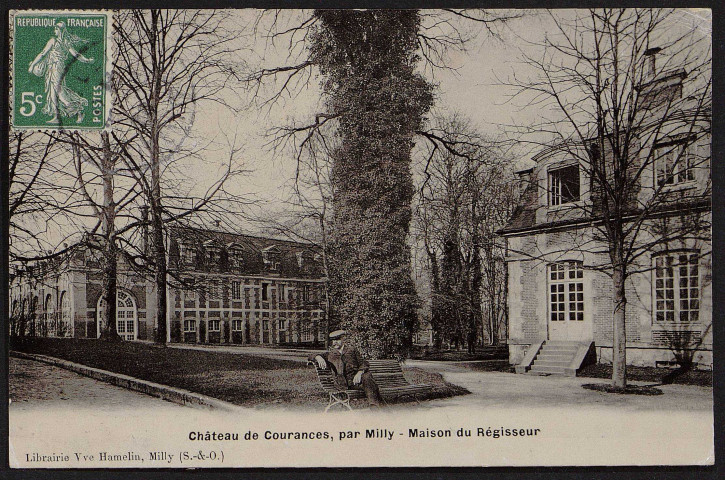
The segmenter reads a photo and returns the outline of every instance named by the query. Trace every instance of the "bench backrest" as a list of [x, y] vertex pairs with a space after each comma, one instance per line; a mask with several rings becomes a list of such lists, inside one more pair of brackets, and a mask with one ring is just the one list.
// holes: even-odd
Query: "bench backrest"
[[[370, 372], [380, 388], [391, 388], [405, 386], [409, 385], [403, 375], [402, 369], [398, 361], [393, 359], [386, 359], [384, 360], [371, 360], [368, 362], [370, 366]], [[314, 363], [316, 372], [322, 388], [326, 391], [337, 391], [333, 378], [331, 369], [321, 369]]]

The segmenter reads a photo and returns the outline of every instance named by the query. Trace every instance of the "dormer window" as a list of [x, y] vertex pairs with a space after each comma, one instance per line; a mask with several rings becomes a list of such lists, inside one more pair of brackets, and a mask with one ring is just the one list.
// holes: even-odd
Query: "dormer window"
[[549, 170], [548, 175], [548, 184], [549, 206], [557, 206], [578, 201], [580, 198], [580, 190], [579, 165], [567, 165], [567, 166]]
[[221, 247], [217, 245], [210, 240], [204, 243], [204, 247], [206, 252], [207, 265], [212, 266], [218, 266], [220, 261], [221, 251]]
[[694, 176], [693, 167], [694, 159], [692, 153], [694, 149], [693, 145], [682, 143], [677, 143], [664, 146], [656, 147], [654, 154], [656, 174], [656, 186], [659, 187], [669, 185], [674, 185], [694, 181]]
[[191, 266], [195, 265], [196, 261], [196, 249], [192, 246], [183, 243], [179, 243], [179, 257], [181, 261], [184, 265]]
[[228, 255], [229, 266], [233, 269], [237, 270], [241, 270], [244, 262], [243, 253], [242, 247], [238, 244], [234, 243], [230, 243], [227, 247]]
[[266, 269], [272, 272], [279, 272], [280, 268], [280, 262], [281, 252], [276, 245], [272, 245], [262, 250], [263, 261]]

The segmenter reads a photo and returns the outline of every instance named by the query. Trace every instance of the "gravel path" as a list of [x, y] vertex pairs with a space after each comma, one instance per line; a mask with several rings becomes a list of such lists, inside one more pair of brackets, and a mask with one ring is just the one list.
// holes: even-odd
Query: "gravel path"
[[61, 408], [89, 408], [97, 410], [113, 410], [119, 408], [145, 408], [186, 409], [188, 408], [153, 397], [128, 390], [89, 378], [61, 368], [30, 360], [10, 357], [9, 362], [9, 382], [10, 412], [38, 409]]

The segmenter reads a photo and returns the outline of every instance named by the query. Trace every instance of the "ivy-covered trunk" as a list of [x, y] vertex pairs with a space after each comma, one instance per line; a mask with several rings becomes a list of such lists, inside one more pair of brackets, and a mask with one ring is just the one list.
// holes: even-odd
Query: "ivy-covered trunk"
[[318, 26], [311, 45], [311, 57], [320, 67], [324, 78], [323, 89], [327, 99], [327, 108], [338, 117], [340, 146], [333, 154], [333, 219], [330, 233], [329, 264], [331, 305], [338, 325], [349, 330], [365, 355], [374, 358], [405, 356], [409, 349], [419, 304], [411, 274], [411, 255], [408, 240], [413, 190], [411, 163], [412, 140], [432, 102], [432, 86], [414, 70], [419, 59], [416, 55], [416, 40], [420, 22], [418, 12], [413, 10], [316, 11]]

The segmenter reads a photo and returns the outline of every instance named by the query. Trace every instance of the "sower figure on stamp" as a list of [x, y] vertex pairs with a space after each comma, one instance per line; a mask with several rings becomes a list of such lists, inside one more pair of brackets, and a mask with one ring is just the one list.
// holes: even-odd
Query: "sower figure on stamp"
[[42, 112], [53, 117], [46, 123], [59, 123], [59, 114], [63, 117], [77, 117], [77, 123], [81, 123], [84, 116], [84, 110], [88, 104], [88, 100], [66, 86], [66, 77], [70, 65], [65, 64], [70, 54], [77, 60], [83, 63], [93, 63], [95, 59], [86, 57], [77, 51], [77, 47], [89, 42], [67, 31], [65, 22], [58, 22], [54, 29], [54, 35], [47, 43], [43, 50], [30, 62], [28, 71], [36, 76], [45, 77], [45, 89], [46, 99]]
[[330, 333], [331, 346], [328, 352], [309, 357], [309, 361], [315, 361], [321, 370], [330, 367], [333, 372], [336, 386], [342, 390], [349, 389], [363, 389], [371, 406], [379, 407], [383, 404], [379, 389], [369, 370], [369, 363], [363, 359], [358, 349], [346, 340], [347, 331], [338, 330]]

